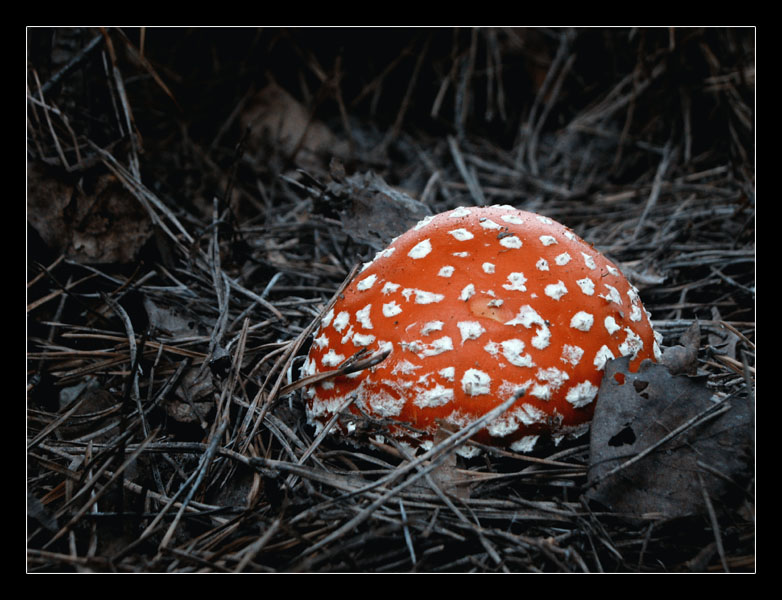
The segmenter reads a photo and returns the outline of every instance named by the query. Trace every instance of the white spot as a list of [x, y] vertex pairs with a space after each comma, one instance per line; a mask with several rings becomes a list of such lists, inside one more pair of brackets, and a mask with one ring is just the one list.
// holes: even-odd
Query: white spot
[[462, 228], [452, 230], [448, 232], [457, 240], [460, 241], [466, 241], [474, 238], [474, 236], [469, 230]]
[[608, 347], [604, 345], [598, 351], [595, 356], [593, 363], [598, 370], [603, 370], [604, 367], [607, 361], [614, 359], [615, 357], [612, 351]]
[[390, 282], [386, 282], [381, 290], [384, 295], [387, 295], [395, 292], [400, 288], [400, 284]]
[[367, 335], [355, 333], [352, 339], [354, 345], [364, 347], [369, 345], [373, 343], [376, 339], [374, 335]]
[[536, 218], [541, 222], [547, 225], [551, 225], [554, 224], [553, 220], [547, 217], [540, 215], [536, 215]]
[[343, 345], [347, 343], [351, 338], [353, 335], [353, 328], [351, 324], [346, 334], [342, 337], [341, 342]]
[[480, 455], [481, 451], [478, 447], [470, 445], [462, 445], [458, 446], [454, 449], [454, 453], [466, 459], [470, 459]]
[[594, 401], [598, 394], [599, 388], [588, 381], [585, 381], [570, 388], [565, 397], [567, 402], [576, 408], [580, 408], [588, 405]]
[[623, 356], [631, 356], [634, 358], [643, 347], [643, 342], [639, 336], [629, 328], [625, 328], [627, 336], [624, 342], [620, 344], [619, 349]]
[[569, 263], [572, 259], [568, 252], [565, 252], [555, 257], [555, 263], [559, 266], [563, 266]]
[[322, 365], [326, 367], [336, 367], [341, 364], [345, 360], [345, 356], [341, 354], [336, 353], [332, 348], [322, 357], [321, 361]]
[[329, 343], [329, 339], [328, 338], [325, 334], [322, 334], [316, 338], [313, 343], [319, 349], [321, 349], [327, 347]]
[[535, 384], [530, 392], [530, 395], [544, 401], [549, 401], [551, 397], [551, 390], [549, 386], [544, 384]]
[[452, 401], [454, 397], [453, 389], [442, 386], [438, 384], [432, 389], [423, 391], [417, 395], [413, 402], [415, 405], [421, 408], [435, 407], [444, 405]]
[[462, 388], [465, 393], [471, 396], [475, 396], [490, 393], [491, 379], [489, 375], [482, 371], [471, 368], [466, 370], [461, 382]]
[[430, 215], [425, 217], [421, 220], [415, 225], [414, 229], [417, 230], [421, 229], [425, 227], [434, 219], [434, 215]]
[[452, 276], [454, 272], [455, 268], [453, 266], [447, 265], [441, 268], [438, 273], [438, 276], [445, 277], [447, 278]]
[[369, 398], [369, 403], [372, 413], [380, 417], [394, 417], [399, 415], [404, 407], [406, 398], [402, 397], [397, 398], [385, 391], [379, 390], [371, 394]]
[[488, 274], [493, 274], [495, 271], [495, 266], [493, 263], [487, 262], [483, 262], [482, 267], [483, 271]]
[[517, 249], [522, 247], [522, 241], [517, 236], [511, 235], [502, 238], [499, 243], [502, 246], [509, 249]]
[[532, 345], [539, 350], [546, 348], [550, 344], [551, 333], [544, 319], [532, 308], [528, 305], [524, 305], [520, 309], [516, 317], [504, 324], [509, 325], [521, 325], [528, 329], [535, 325], [539, 328], [532, 340]]
[[416, 354], [419, 358], [423, 358], [438, 355], [445, 352], [453, 350], [453, 343], [451, 338], [447, 336], [443, 336], [428, 344], [418, 340], [407, 343], [401, 342], [402, 347]]
[[582, 257], [583, 255], [585, 265], [590, 269], [594, 269], [596, 268], [596, 264], [593, 257], [592, 256], [582, 252]]
[[548, 263], [545, 258], [541, 258], [537, 261], [536, 266], [536, 268], [541, 271], [549, 271], [549, 267]]
[[528, 426], [533, 424], [546, 422], [547, 414], [538, 408], [528, 403], [523, 403], [518, 409], [514, 410], [514, 413], [524, 425]]
[[469, 300], [475, 293], [475, 288], [474, 284], [468, 284], [461, 292], [459, 298], [460, 300], [465, 301]]
[[639, 306], [635, 305], [631, 307], [631, 312], [629, 317], [630, 321], [635, 322], [640, 322], [643, 316], [643, 312]]
[[572, 318], [570, 323], [570, 327], [576, 329], [580, 331], [588, 332], [591, 328], [594, 322], [594, 316], [584, 311], [578, 311]]
[[526, 287], [525, 284], [527, 280], [523, 273], [519, 272], [511, 272], [507, 277], [509, 283], [503, 285], [502, 287], [510, 291], [526, 291]]
[[563, 347], [561, 358], [562, 362], [568, 363], [575, 366], [579, 363], [584, 354], [584, 350], [578, 346], [565, 344]]
[[[312, 375], [316, 373], [316, 365], [314, 360], [307, 358], [301, 368], [300, 372], [302, 376], [308, 376]], [[313, 387], [311, 387], [306, 389], [306, 394], [310, 397], [314, 396], [315, 391]]]
[[567, 288], [561, 280], [554, 284], [550, 284], [545, 287], [544, 293], [548, 296], [556, 300], [560, 300], [567, 292]]
[[462, 411], [458, 409], [456, 409], [446, 416], [444, 420], [448, 423], [453, 425], [460, 429], [463, 428], [471, 423], [473, 419], [472, 419]]
[[568, 374], [554, 367], [550, 367], [545, 369], [539, 369], [536, 375], [536, 378], [547, 383], [555, 390], [562, 386], [569, 377]]
[[377, 252], [373, 260], [374, 261], [383, 258], [387, 258], [391, 256], [395, 251], [397, 247], [391, 246], [381, 251]]
[[584, 278], [576, 281], [577, 284], [580, 288], [582, 292], [586, 295], [590, 296], [594, 294], [594, 290], [595, 286], [593, 281], [588, 278]]
[[548, 235], [542, 235], [539, 239], [544, 246], [550, 246], [556, 244], [557, 244], [557, 240], [552, 236]]
[[442, 330], [444, 325], [443, 321], [432, 321], [425, 323], [422, 327], [420, 331], [422, 335], [429, 335], [433, 332]]
[[447, 351], [453, 350], [453, 342], [449, 336], [444, 336], [434, 341], [431, 345], [431, 348], [423, 352], [423, 356], [430, 356], [440, 354]]
[[429, 239], [425, 239], [417, 244], [408, 252], [408, 256], [414, 259], [420, 259], [425, 257], [432, 251], [432, 247], [431, 243]]
[[504, 221], [516, 225], [521, 225], [524, 223], [524, 219], [518, 215], [510, 214], [512, 215], [502, 215], [500, 218]]
[[344, 329], [349, 323], [349, 313], [346, 311], [341, 311], [334, 320], [333, 327], [337, 332], [342, 333]]
[[619, 276], [620, 274], [619, 270], [612, 265], [607, 263], [606, 267], [609, 273], [614, 276]]
[[329, 326], [334, 315], [334, 311], [332, 307], [324, 316], [322, 319], [321, 324], [321, 328], [325, 328]]
[[510, 414], [506, 413], [487, 424], [486, 429], [489, 434], [494, 437], [504, 437], [516, 431], [519, 427], [519, 423], [512, 413]]
[[519, 310], [519, 314], [511, 320], [504, 323], [507, 325], [521, 325], [526, 328], [530, 328], [535, 325], [541, 326], [545, 326], [545, 322], [535, 310], [528, 305], [524, 305]]
[[611, 335], [621, 328], [616, 322], [616, 320], [611, 316], [605, 317], [604, 324], [605, 328], [610, 335]]
[[536, 331], [536, 333], [531, 342], [533, 347], [539, 350], [543, 350], [549, 346], [551, 338], [551, 333], [547, 326], [543, 326]]
[[480, 226], [486, 229], [500, 229], [501, 227], [500, 225], [490, 219], [486, 218], [480, 218]]
[[608, 293], [604, 295], [599, 295], [597, 296], [607, 300], [607, 301], [622, 305], [621, 295], [616, 288], [607, 284], [603, 285], [608, 289]]
[[382, 305], [382, 312], [385, 317], [392, 317], [401, 314], [402, 310], [401, 306], [394, 301], [387, 303]]
[[458, 207], [450, 212], [449, 218], [459, 218], [471, 215], [471, 210], [466, 207]]
[[456, 324], [461, 333], [463, 345], [466, 340], [478, 339], [485, 331], [481, 324], [475, 321], [463, 321]]
[[356, 318], [359, 324], [365, 329], [372, 329], [373, 327], [372, 323], [370, 319], [371, 304], [368, 304], [363, 308], [356, 313]]
[[512, 364], [519, 367], [534, 367], [534, 362], [529, 354], [523, 354], [524, 348], [524, 341], [517, 339], [509, 339], [501, 342], [503, 356]]
[[539, 437], [538, 435], [529, 435], [521, 438], [515, 441], [510, 445], [510, 449], [516, 452], [523, 453], [532, 451]]
[[444, 298], [443, 294], [438, 294], [431, 292], [410, 288], [405, 288], [402, 293], [405, 299], [409, 301], [411, 295], [415, 293], [415, 298], [414, 302], [417, 304], [428, 304], [441, 302]]
[[437, 372], [444, 379], [448, 381], [453, 381], [455, 376], [455, 370], [453, 366], [449, 367], [446, 367]]
[[405, 359], [404, 359], [397, 362], [392, 371], [392, 375], [397, 375], [395, 374], [401, 373], [404, 375], [408, 375], [412, 374], [416, 370], [422, 368], [420, 365], [417, 365]]
[[358, 291], [364, 291], [371, 288], [374, 284], [377, 278], [377, 274], [372, 274], [357, 283], [357, 287]]
[[452, 255], [456, 257], [465, 258], [470, 256], [470, 253], [465, 251], [461, 251], [457, 252], [453, 252]]

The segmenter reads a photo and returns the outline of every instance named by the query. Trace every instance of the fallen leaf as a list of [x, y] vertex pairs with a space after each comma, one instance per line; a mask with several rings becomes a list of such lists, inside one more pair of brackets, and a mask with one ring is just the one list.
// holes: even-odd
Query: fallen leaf
[[286, 158], [293, 158], [296, 164], [303, 167], [311, 167], [322, 164], [328, 158], [335, 154], [340, 155], [347, 153], [347, 143], [341, 140], [322, 122], [314, 118], [310, 111], [279, 85], [271, 83], [258, 92], [249, 102], [242, 115], [241, 120], [243, 127], [251, 129], [250, 148], [257, 149], [265, 146], [281, 149]]
[[132, 262], [141, 248], [153, 234], [153, 228], [148, 215], [138, 202], [113, 175], [105, 174], [94, 178], [87, 176], [82, 177], [80, 182], [71, 182], [54, 170], [29, 162], [28, 169], [27, 220], [48, 246], [77, 261], [90, 264], [121, 263]]
[[331, 167], [332, 181], [328, 183], [320, 196], [315, 203], [315, 210], [327, 214], [336, 214], [344, 227], [347, 234], [357, 241], [367, 244], [378, 250], [385, 248], [392, 239], [406, 231], [422, 219], [431, 214], [429, 207], [400, 190], [387, 184], [383, 178], [372, 171], [346, 176], [340, 163], [332, 160]]
[[680, 336], [679, 345], [663, 348], [663, 354], [662, 361], [669, 369], [674, 374], [685, 374], [694, 375], [697, 370], [697, 357], [701, 336], [699, 324], [695, 322]]
[[204, 429], [208, 428], [208, 418], [215, 407], [215, 389], [210, 371], [193, 368], [186, 372], [179, 387], [174, 395], [165, 399], [163, 405], [167, 414], [176, 421], [180, 423], [193, 424], [197, 423]]
[[174, 307], [167, 306], [157, 303], [150, 296], [145, 296], [143, 302], [144, 308], [147, 314], [150, 326], [162, 331], [176, 338], [181, 337], [194, 337], [200, 334], [198, 323], [191, 317]]
[[644, 361], [636, 373], [628, 371], [629, 359], [625, 357], [607, 363], [591, 428], [590, 457], [586, 499], [629, 518], [672, 518], [701, 513], [705, 509], [704, 492], [714, 502], [727, 499], [731, 493], [739, 490], [749, 473], [753, 434], [751, 412], [747, 398], [742, 396], [720, 399], [706, 386], [706, 378], [672, 374], [666, 365]]

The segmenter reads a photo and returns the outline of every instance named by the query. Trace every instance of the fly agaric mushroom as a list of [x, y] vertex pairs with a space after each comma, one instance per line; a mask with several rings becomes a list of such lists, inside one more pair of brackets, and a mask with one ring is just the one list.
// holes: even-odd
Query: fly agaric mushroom
[[[312, 385], [306, 389], [308, 421], [319, 429], [346, 403], [352, 415], [364, 414], [412, 426], [392, 426], [390, 433], [407, 443], [428, 448], [441, 421], [460, 429], [515, 395], [520, 398], [502, 415], [489, 422], [472, 439], [522, 452], [531, 450], [540, 435], [549, 434], [556, 440], [587, 431], [606, 360], [629, 354], [633, 371], [643, 359], [659, 360], [660, 352], [651, 323], [637, 292], [615, 265], [566, 227], [546, 217], [505, 206], [458, 208], [423, 220], [376, 255], [352, 281], [321, 321], [302, 371], [307, 376], [342, 368], [339, 375]], [[377, 353], [388, 354], [383, 360], [364, 370], [349, 372], [345, 362]], [[339, 424], [344, 434], [350, 432], [351, 422]]]

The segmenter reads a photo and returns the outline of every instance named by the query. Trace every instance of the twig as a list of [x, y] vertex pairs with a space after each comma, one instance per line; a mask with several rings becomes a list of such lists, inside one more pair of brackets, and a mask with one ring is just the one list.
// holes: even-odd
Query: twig
[[[418, 471], [396, 487], [385, 493], [354, 517], [327, 536], [311, 546], [305, 551], [305, 555], [312, 554], [347, 532], [352, 530], [372, 515], [373, 511], [403, 490], [438, 466], [437, 458], [442, 459], [448, 451], [452, 450], [465, 441], [488, 422], [502, 414], [512, 406], [518, 398], [514, 395], [510, 398], [452, 436], [441, 442], [420, 457], [399, 468], [380, 480], [350, 494], [354, 495], [393, 483], [414, 470]], [[424, 463], [429, 464], [419, 470]]]
[[645, 205], [643, 213], [639, 219], [633, 234], [633, 240], [637, 239], [648, 217], [658, 200], [663, 180], [669, 168], [671, 161], [678, 153], [678, 149], [672, 149], [670, 143], [666, 147], [662, 158], [658, 166], [654, 179], [651, 192]]
[[486, 204], [485, 198], [480, 186], [475, 177], [468, 169], [459, 148], [456, 140], [453, 136], [449, 136], [448, 140], [450, 151], [455, 163], [471, 194], [473, 202], [476, 206], [482, 206]]

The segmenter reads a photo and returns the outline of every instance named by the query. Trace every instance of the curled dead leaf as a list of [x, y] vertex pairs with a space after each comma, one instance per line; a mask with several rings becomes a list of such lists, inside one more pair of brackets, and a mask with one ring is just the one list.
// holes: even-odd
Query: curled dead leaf
[[384, 249], [393, 238], [405, 232], [422, 219], [430, 215], [431, 211], [427, 205], [413, 198], [403, 191], [390, 185], [379, 175], [371, 171], [346, 176], [343, 165], [338, 160], [332, 160], [330, 167], [332, 181], [316, 190], [314, 202], [314, 211], [319, 214], [340, 220], [346, 233], [355, 240], [369, 245], [377, 250]]
[[316, 119], [312, 113], [289, 93], [276, 83], [271, 83], [262, 89], [250, 100], [241, 117], [243, 127], [251, 129], [250, 148], [256, 150], [264, 146], [264, 142], [268, 142], [269, 147], [281, 149], [286, 158], [293, 159], [296, 164], [303, 167], [312, 167], [322, 164], [330, 156], [336, 154], [341, 155], [347, 153], [347, 144], [339, 139], [324, 123]]
[[90, 264], [127, 263], [134, 260], [138, 252], [154, 233], [148, 215], [138, 202], [113, 175], [105, 174], [96, 178], [82, 177], [80, 182], [73, 182], [59, 176], [57, 172], [31, 162], [28, 167], [27, 221], [48, 246], [77, 261]]

